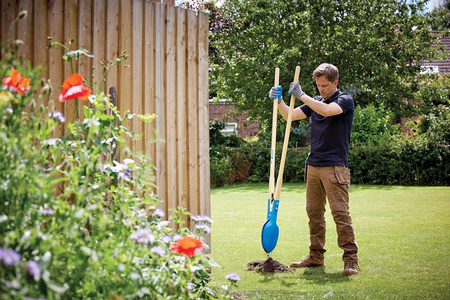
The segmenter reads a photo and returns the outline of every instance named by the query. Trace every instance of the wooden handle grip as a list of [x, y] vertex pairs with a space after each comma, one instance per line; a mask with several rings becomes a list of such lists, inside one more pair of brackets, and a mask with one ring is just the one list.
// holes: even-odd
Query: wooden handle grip
[[[292, 117], [295, 103], [295, 96], [291, 95], [290, 105], [285, 134], [283, 145], [282, 154], [277, 181], [275, 192], [275, 200], [279, 200], [280, 196], [282, 183], [283, 179], [283, 175], [286, 157], [288, 145], [291, 126], [292, 121]], [[300, 68], [298, 65], [295, 70], [294, 81], [294, 82], [298, 82], [300, 73]]]
[[[276, 139], [277, 120], [278, 106], [278, 99], [274, 99], [273, 102], [272, 126], [272, 128], [271, 149], [270, 158], [270, 165], [269, 188], [269, 199], [273, 198], [274, 193], [275, 177], [275, 161]], [[280, 70], [279, 68], [275, 68], [275, 74], [274, 87], [278, 87], [279, 83], [279, 74]]]

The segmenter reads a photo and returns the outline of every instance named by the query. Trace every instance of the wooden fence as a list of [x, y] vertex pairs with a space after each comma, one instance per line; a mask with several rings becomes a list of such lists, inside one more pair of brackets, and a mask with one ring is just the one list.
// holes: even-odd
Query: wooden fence
[[[100, 60], [116, 60], [125, 50], [129, 58], [109, 72], [105, 92], [112, 86], [117, 87], [118, 105], [120, 112], [130, 111], [137, 114], [156, 113], [158, 117], [154, 123], [145, 124], [138, 120], [131, 121], [125, 126], [144, 137], [139, 141], [133, 141], [133, 148], [151, 157], [156, 169], [157, 195], [164, 199], [164, 208], [167, 216], [168, 209], [182, 206], [194, 214], [210, 214], [209, 142], [208, 89], [208, 15], [147, 0], [0, 0], [0, 39], [2, 44], [6, 43], [9, 24], [23, 10], [28, 11], [27, 18], [20, 20], [12, 30], [12, 38], [23, 40], [22, 53], [34, 66], [43, 65], [46, 69], [43, 76], [50, 79], [53, 91], [52, 99], [57, 110], [64, 112], [67, 122], [76, 119], [74, 101], [61, 103], [57, 100], [63, 80], [71, 74], [70, 65], [62, 60], [63, 51], [60, 47], [48, 49], [48, 37], [67, 45], [70, 39], [74, 39], [72, 50], [83, 48], [94, 54], [94, 59], [82, 56], [75, 66], [75, 71], [81, 73], [90, 84], [100, 81], [103, 71]], [[149, 143], [155, 136], [156, 130], [159, 142]], [[65, 128], [61, 127], [59, 134], [63, 135]]]

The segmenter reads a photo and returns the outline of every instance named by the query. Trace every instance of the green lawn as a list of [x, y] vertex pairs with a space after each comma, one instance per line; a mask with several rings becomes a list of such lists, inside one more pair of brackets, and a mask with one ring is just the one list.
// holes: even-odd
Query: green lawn
[[[244, 299], [319, 299], [327, 298], [336, 299], [450, 299], [450, 187], [354, 186], [350, 187], [350, 209], [360, 250], [360, 274], [348, 277], [342, 275], [343, 263], [341, 259], [342, 251], [337, 245], [337, 238], [333, 220], [327, 206], [327, 239], [325, 259], [326, 268], [317, 269], [299, 269], [291, 273], [273, 274], [259, 274], [253, 271], [247, 271], [247, 262], [255, 260], [264, 260], [268, 257], [261, 245], [261, 228], [266, 220], [268, 187], [262, 184], [247, 184], [235, 186], [211, 189], [212, 235], [212, 257], [222, 268], [213, 268], [214, 288], [228, 283], [224, 276], [234, 271], [241, 276], [237, 289]], [[302, 259], [308, 252], [309, 242], [307, 217], [305, 211], [305, 184], [283, 184], [277, 223], [280, 229], [278, 243], [270, 257], [284, 264]]]

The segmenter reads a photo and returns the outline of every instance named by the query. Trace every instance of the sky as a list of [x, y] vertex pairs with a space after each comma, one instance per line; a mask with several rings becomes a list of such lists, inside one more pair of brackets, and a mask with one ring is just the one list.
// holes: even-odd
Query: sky
[[427, 5], [428, 11], [430, 11], [434, 8], [438, 6], [439, 4], [443, 3], [443, 0], [431, 0]]

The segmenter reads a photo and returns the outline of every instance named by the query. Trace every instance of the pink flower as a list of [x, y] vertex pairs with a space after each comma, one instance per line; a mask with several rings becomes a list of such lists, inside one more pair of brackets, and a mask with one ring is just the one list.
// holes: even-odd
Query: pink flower
[[89, 97], [92, 93], [91, 89], [88, 88], [83, 85], [83, 78], [80, 74], [76, 73], [66, 79], [63, 84], [63, 88], [59, 97], [59, 102], [64, 102], [73, 99], [79, 98], [82, 100], [87, 101]]

